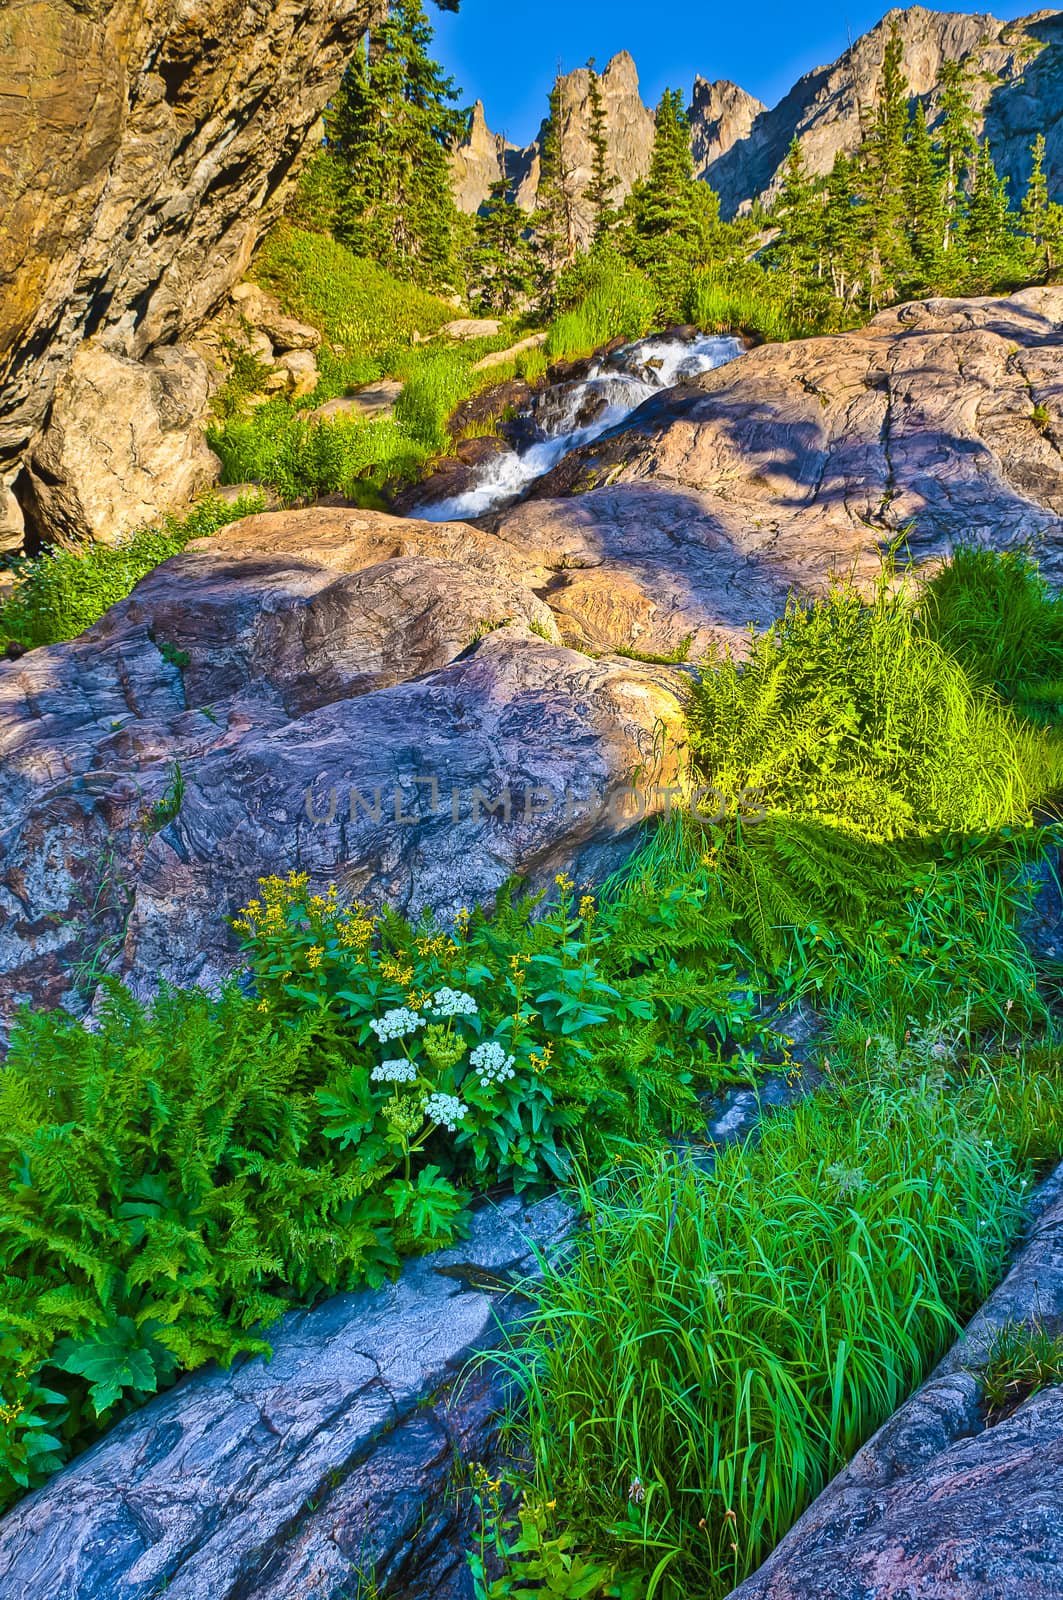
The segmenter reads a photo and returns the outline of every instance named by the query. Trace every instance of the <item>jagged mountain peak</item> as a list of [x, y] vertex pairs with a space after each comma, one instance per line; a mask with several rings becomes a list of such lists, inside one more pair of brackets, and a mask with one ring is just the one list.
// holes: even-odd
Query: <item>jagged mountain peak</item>
[[[734, 215], [760, 197], [769, 204], [777, 191], [789, 144], [797, 137], [810, 173], [826, 174], [839, 152], [852, 152], [860, 141], [862, 115], [875, 99], [887, 42], [895, 26], [902, 40], [904, 70], [913, 94], [924, 100], [932, 123], [937, 113], [936, 89], [945, 60], [956, 59], [968, 65], [980, 131], [989, 137], [1000, 172], [1010, 180], [1013, 195], [1021, 192], [1029, 172], [1029, 146], [1038, 131], [1047, 136], [1046, 170], [1052, 192], [1063, 198], [1063, 13], [1044, 9], [1007, 23], [988, 13], [940, 12], [919, 5], [888, 10], [879, 22], [849, 45], [838, 58], [803, 75], [773, 109], [730, 80], [694, 77], [691, 101], [691, 139], [696, 171], [719, 192], [723, 215]], [[626, 49], [615, 55], [600, 74], [611, 145], [611, 164], [621, 198], [648, 170], [653, 134], [653, 113], [641, 100], [637, 65]], [[469, 139], [454, 156], [460, 203], [474, 211], [505, 169], [520, 204], [532, 210], [537, 196], [539, 139], [517, 155], [496, 140], [499, 152], [493, 165], [482, 157], [493, 136], [475, 113]], [[584, 66], [563, 77], [565, 129], [572, 142], [579, 184], [589, 182], [589, 72]]]

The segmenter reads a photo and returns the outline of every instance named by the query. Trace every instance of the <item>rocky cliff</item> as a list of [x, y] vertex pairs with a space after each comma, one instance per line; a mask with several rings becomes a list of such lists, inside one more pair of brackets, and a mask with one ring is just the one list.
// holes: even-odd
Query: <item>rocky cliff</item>
[[29, 441], [46, 420], [55, 388], [85, 340], [92, 338], [111, 356], [139, 360], [157, 346], [172, 344], [198, 323], [242, 273], [259, 238], [280, 208], [288, 185], [313, 140], [315, 123], [377, 0], [17, 0], [7, 0], [0, 14], [0, 478], [10, 477]]
[[[641, 100], [636, 64], [626, 50], [615, 56], [599, 76], [610, 142], [608, 169], [617, 182], [613, 197], [618, 203], [648, 171], [654, 132], [654, 114]], [[454, 154], [453, 165], [457, 197], [464, 210], [475, 212], [486, 197], [492, 182], [505, 175], [519, 204], [528, 211], [536, 209], [541, 135], [522, 151], [489, 133], [480, 104], [474, 109], [467, 139]], [[573, 170], [578, 230], [584, 241], [590, 237], [592, 222], [589, 208], [581, 202], [591, 179], [593, 154], [590, 138], [590, 73], [585, 67], [564, 76], [560, 93], [564, 110], [561, 133], [567, 161]]]
[[[1063, 198], [1063, 12], [1041, 11], [1012, 23], [985, 14], [939, 12], [916, 6], [892, 11], [834, 62], [805, 75], [772, 110], [729, 80], [694, 79], [690, 111], [695, 170], [719, 192], [724, 216], [734, 215], [757, 197], [772, 201], [791, 140], [799, 139], [809, 171], [826, 174], [838, 152], [854, 150], [860, 139], [861, 115], [874, 101], [887, 40], [896, 22], [904, 44], [904, 68], [913, 93], [924, 99], [932, 123], [938, 114], [936, 87], [944, 60], [957, 58], [970, 70], [979, 131], [989, 137], [999, 171], [1009, 178], [1013, 195], [1021, 193], [1030, 171], [1029, 147], [1036, 132], [1046, 134], [1046, 169], [1053, 195]], [[625, 53], [609, 64], [613, 96], [607, 96], [613, 167], [621, 196], [646, 172], [652, 140], [652, 117], [640, 99], [635, 64]], [[467, 142], [454, 156], [462, 206], [473, 212], [487, 194], [482, 152], [494, 146], [481, 110]], [[578, 149], [578, 188], [589, 180], [585, 142], [589, 124], [588, 75], [585, 70], [565, 76], [566, 125], [573, 129]], [[536, 184], [528, 179], [538, 152], [538, 140], [517, 159], [501, 152], [490, 166], [490, 182], [507, 171], [521, 205], [534, 209]]]
[[1055, 194], [1063, 193], [1063, 14], [1046, 10], [1007, 24], [990, 15], [938, 12], [919, 6], [890, 12], [836, 61], [803, 77], [776, 107], [757, 116], [748, 130], [701, 167], [701, 174], [719, 191], [724, 214], [731, 214], [758, 195], [771, 200], [792, 138], [799, 139], [808, 169], [818, 175], [829, 171], [838, 152], [855, 150], [860, 138], [861, 115], [873, 102], [892, 25], [897, 24], [904, 46], [904, 69], [913, 94], [924, 98], [932, 126], [938, 113], [936, 86], [945, 60], [959, 59], [968, 69], [981, 132], [989, 137], [998, 169], [1010, 178], [1013, 192], [1021, 192], [1029, 172], [1029, 146], [1036, 131], [1044, 132], [1048, 146], [1046, 168]]

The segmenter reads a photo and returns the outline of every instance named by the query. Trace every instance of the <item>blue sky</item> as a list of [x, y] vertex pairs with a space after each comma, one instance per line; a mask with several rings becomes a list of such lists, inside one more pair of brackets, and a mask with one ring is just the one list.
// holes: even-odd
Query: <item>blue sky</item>
[[[846, 48], [848, 28], [854, 38], [880, 20], [889, 1], [839, 0], [838, 4], [817, 4], [804, 0], [733, 0], [724, 6], [707, 0], [480, 0], [461, 0], [461, 12], [454, 16], [426, 6], [436, 30], [436, 53], [464, 90], [463, 104], [483, 98], [490, 127], [520, 144], [532, 139], [544, 114], [547, 93], [559, 60], [565, 71], [584, 64], [592, 54], [601, 67], [618, 50], [628, 48], [638, 65], [644, 101], [654, 105], [666, 86], [689, 90], [696, 75], [734, 80], [769, 105], [775, 104], [802, 73], [836, 58]], [[1032, 0], [1024, 4], [992, 6], [993, 15], [1007, 20], [1037, 9]], [[933, 9], [964, 9], [962, 3]]]

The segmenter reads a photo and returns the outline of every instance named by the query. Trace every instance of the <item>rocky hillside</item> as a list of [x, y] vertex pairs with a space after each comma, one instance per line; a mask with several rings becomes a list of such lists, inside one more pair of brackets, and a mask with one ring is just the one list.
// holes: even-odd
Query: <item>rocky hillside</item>
[[[318, 881], [418, 914], [486, 901], [515, 870], [542, 882], [564, 868], [594, 881], [627, 847], [637, 816], [658, 806], [681, 750], [685, 672], [616, 653], [667, 656], [685, 641], [695, 657], [779, 616], [791, 591], [823, 595], [836, 571], [873, 579], [882, 548], [911, 523], [910, 553], [922, 565], [975, 535], [1001, 547], [1033, 541], [1050, 578], [1063, 574], [1063, 442], [1055, 428], [1063, 400], [1063, 287], [992, 301], [930, 301], [898, 307], [851, 334], [762, 347], [642, 405], [628, 425], [566, 458], [524, 503], [495, 515], [490, 528], [417, 522], [348, 506], [254, 515], [160, 566], [84, 635], [0, 666], [0, 749], [6, 780], [0, 799], [0, 1011], [21, 999], [78, 1004], [78, 976], [100, 962], [136, 983], [212, 981], [237, 958], [220, 917], [247, 901], [258, 877], [295, 858]], [[666, 729], [668, 770], [653, 765]], [[646, 788], [633, 797], [630, 773], [639, 768]]]
[[327, 98], [369, 17], [374, 0], [309, 0], [295, 7], [278, 0], [204, 0], [194, 6], [175, 0], [144, 5], [135, 0], [11, 0], [0, 16], [0, 388], [5, 396], [0, 432], [0, 487], [13, 478], [30, 442], [42, 434], [57, 384], [87, 339], [113, 359], [140, 361], [159, 345], [170, 345], [196, 326], [242, 274], [259, 239], [281, 206]]
[[[859, 142], [861, 112], [873, 101], [889, 32], [896, 21], [904, 43], [904, 68], [913, 92], [925, 100], [932, 123], [938, 111], [934, 90], [945, 59], [959, 59], [970, 70], [981, 132], [989, 137], [999, 172], [1009, 177], [1013, 193], [1020, 192], [1029, 173], [1029, 146], [1037, 131], [1047, 136], [1046, 169], [1053, 194], [1063, 196], [1063, 13], [1045, 10], [1008, 24], [986, 14], [938, 12], [919, 6], [891, 11], [837, 60], [804, 76], [772, 110], [728, 80], [694, 79], [690, 110], [696, 171], [719, 192], [724, 215], [733, 215], [757, 197], [772, 200], [791, 140], [798, 137], [810, 172], [827, 173], [839, 151], [852, 151]], [[454, 156], [461, 205], [472, 212], [484, 200], [490, 183], [505, 171], [513, 184], [519, 203], [531, 210], [535, 203], [538, 143], [521, 152], [490, 135], [481, 106], [466, 143]], [[625, 53], [615, 58], [603, 74], [613, 147], [612, 164], [623, 194], [647, 171], [653, 124], [641, 99], [634, 61]], [[566, 125], [574, 135], [580, 191], [590, 179], [586, 144], [589, 127], [588, 77], [585, 68], [564, 78]]]

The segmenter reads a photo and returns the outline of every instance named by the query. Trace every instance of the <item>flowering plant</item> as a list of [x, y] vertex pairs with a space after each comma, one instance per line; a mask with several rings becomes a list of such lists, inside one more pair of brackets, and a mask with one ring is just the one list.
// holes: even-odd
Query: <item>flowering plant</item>
[[[605, 1020], [618, 993], [600, 979], [580, 940], [572, 940], [571, 880], [559, 877], [561, 911], [515, 951], [493, 936], [484, 919], [460, 912], [448, 934], [427, 921], [414, 928], [393, 914], [376, 917], [360, 905], [341, 906], [336, 891], [309, 895], [307, 875], [262, 880], [261, 893], [234, 922], [252, 966], [261, 1005], [291, 1019], [316, 1011], [332, 1052], [343, 1057], [317, 1095], [330, 1136], [359, 1149], [368, 1161], [394, 1161], [409, 1183], [417, 1163], [430, 1160], [448, 1177], [483, 1183], [504, 1179], [518, 1187], [565, 1174], [569, 1165], [563, 1136], [579, 1122], [579, 1108], [554, 1088], [561, 1064], [571, 1065], [585, 1047], [582, 1035]], [[590, 914], [590, 901], [584, 899], [582, 928]]]

